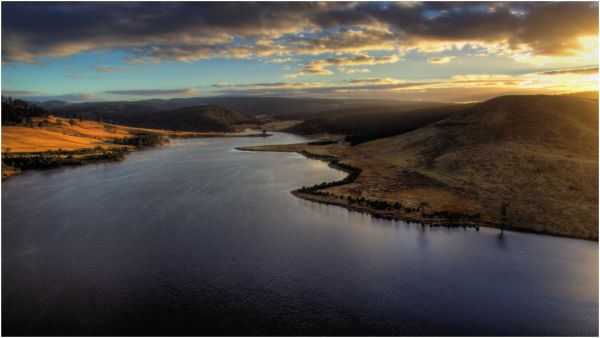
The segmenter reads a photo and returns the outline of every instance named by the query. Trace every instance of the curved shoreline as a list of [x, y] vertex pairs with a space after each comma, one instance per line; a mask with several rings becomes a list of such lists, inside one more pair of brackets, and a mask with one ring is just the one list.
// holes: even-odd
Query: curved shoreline
[[[317, 184], [312, 187], [317, 187], [326, 183], [327, 187], [321, 188], [316, 188], [312, 190], [304, 188], [295, 189], [290, 192], [295, 196], [310, 201], [324, 204], [340, 206], [352, 211], [370, 214], [375, 217], [384, 219], [417, 223], [430, 226], [442, 226], [450, 228], [473, 228], [478, 231], [480, 226], [485, 226], [500, 229], [498, 224], [490, 222], [462, 219], [458, 220], [438, 218], [430, 218], [409, 216], [410, 211], [401, 216], [396, 213], [402, 210], [412, 209], [410, 208], [394, 207], [394, 204], [387, 201], [371, 201], [367, 200], [364, 202], [354, 199], [322, 194], [320, 190], [335, 186], [338, 186], [352, 183], [357, 179], [362, 171], [362, 169], [341, 163], [339, 159], [333, 156], [325, 156], [312, 153], [305, 151], [296, 152], [310, 159], [314, 159], [323, 161], [328, 163], [329, 167], [345, 172], [349, 175], [339, 181]], [[389, 206], [378, 209], [369, 206], [369, 204], [377, 203]], [[432, 216], [427, 214], [420, 214], [423, 216]], [[412, 210], [418, 214], [419, 210]]]
[[[457, 219], [438, 217], [431, 218], [431, 214], [422, 214], [413, 210], [413, 212], [404, 213], [400, 210], [392, 208], [376, 209], [370, 207], [364, 203], [350, 203], [347, 198], [341, 198], [337, 196], [321, 194], [316, 194], [310, 191], [306, 192], [300, 191], [304, 188], [298, 188], [289, 192], [294, 196], [311, 202], [339, 206], [351, 211], [365, 213], [377, 218], [398, 221], [421, 224], [423, 226], [439, 226], [449, 228], [472, 228], [479, 232], [479, 227], [484, 227], [498, 229], [501, 235], [503, 230], [515, 232], [527, 233], [585, 240], [598, 241], [594, 238], [587, 238], [549, 233], [532, 229], [515, 228], [508, 225], [502, 226], [498, 223], [476, 219], [461, 218]], [[272, 145], [275, 146], [288, 146], [291, 148], [269, 148], [271, 145], [263, 146], [236, 147], [237, 150], [246, 151], [252, 151], [293, 152], [297, 153], [309, 159], [313, 159], [327, 162], [330, 167], [348, 173], [348, 176], [341, 180], [332, 182], [324, 182], [313, 186], [325, 185], [334, 183], [334, 185], [314, 189], [315, 192], [322, 189], [349, 184], [356, 180], [358, 176], [351, 180], [344, 182], [351, 174], [347, 169], [339, 166], [340, 162], [339, 158], [329, 155], [322, 155], [311, 153], [302, 149], [293, 149], [308, 145], [304, 143], [303, 144], [281, 145]], [[352, 167], [354, 168], [362, 171], [362, 168]], [[343, 166], [351, 167], [348, 164]]]

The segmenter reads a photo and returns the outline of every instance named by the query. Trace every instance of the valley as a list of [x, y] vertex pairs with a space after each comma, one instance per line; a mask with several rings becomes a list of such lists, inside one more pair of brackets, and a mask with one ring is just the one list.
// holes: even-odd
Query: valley
[[[293, 194], [300, 198], [366, 212], [379, 217], [447, 226], [490, 226], [506, 229], [597, 240], [598, 132], [597, 92], [572, 95], [505, 96], [473, 104], [448, 104], [420, 103], [418, 108], [399, 101], [396, 105], [374, 101], [367, 105], [350, 102], [343, 108], [332, 109], [317, 99], [305, 113], [273, 113], [273, 107], [258, 108], [261, 99], [245, 99], [245, 106], [252, 108], [249, 113], [215, 105], [194, 106], [162, 111], [131, 112], [114, 115], [101, 115], [128, 125], [105, 123], [96, 115], [97, 121], [86, 120], [80, 115], [59, 110], [52, 114], [31, 108], [38, 116], [24, 116], [21, 122], [3, 126], [3, 179], [25, 170], [50, 168], [62, 165], [76, 165], [123, 159], [128, 152], [168, 142], [170, 138], [240, 136], [239, 132], [249, 127], [264, 130], [254, 136], [269, 136], [268, 131], [283, 131], [307, 136], [317, 141], [300, 144], [240, 147], [241, 150], [293, 152], [358, 169], [360, 173], [341, 183], [294, 190]], [[95, 103], [96, 111], [110, 110], [114, 103]], [[313, 112], [319, 105], [326, 110]], [[261, 110], [269, 113], [255, 115]]]

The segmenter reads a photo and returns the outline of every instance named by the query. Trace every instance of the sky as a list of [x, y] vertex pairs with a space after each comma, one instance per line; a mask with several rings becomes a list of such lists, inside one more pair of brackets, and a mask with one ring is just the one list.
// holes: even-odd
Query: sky
[[252, 95], [298, 97], [373, 98], [451, 102], [477, 101], [504, 94], [551, 94], [598, 89], [598, 2], [148, 2], [89, 2], [81, 3], [31, 2], [2, 2], [2, 95], [34, 100], [95, 101], [229, 95]]

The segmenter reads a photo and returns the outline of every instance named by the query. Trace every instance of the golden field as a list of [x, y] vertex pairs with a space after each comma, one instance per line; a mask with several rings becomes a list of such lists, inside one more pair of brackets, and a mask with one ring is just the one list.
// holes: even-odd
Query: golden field
[[[33, 118], [33, 127], [2, 125], [2, 152], [36, 152], [61, 149], [67, 150], [85, 149], [99, 147], [107, 148], [115, 145], [111, 141], [116, 138], [130, 137], [133, 133], [146, 132], [165, 135], [191, 136], [198, 133], [177, 132], [129, 127], [89, 121], [82, 121], [76, 120], [74, 125], [69, 124], [69, 119], [59, 118], [51, 116], [45, 118]], [[39, 127], [38, 123], [45, 121], [44, 126]]]

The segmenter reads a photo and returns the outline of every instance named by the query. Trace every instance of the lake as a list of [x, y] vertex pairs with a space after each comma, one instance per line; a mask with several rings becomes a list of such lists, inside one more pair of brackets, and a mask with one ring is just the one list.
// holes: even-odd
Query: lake
[[245, 152], [234, 150], [236, 146], [304, 142], [303, 138], [280, 132], [269, 138], [215, 138], [176, 140], [163, 147], [132, 153], [126, 161], [28, 173], [6, 180], [2, 185], [2, 335], [496, 335], [598, 335], [598, 242], [506, 231], [502, 237], [497, 229], [448, 229], [372, 218], [368, 215], [301, 200], [290, 194], [292, 189], [346, 176], [321, 162], [290, 153]]

